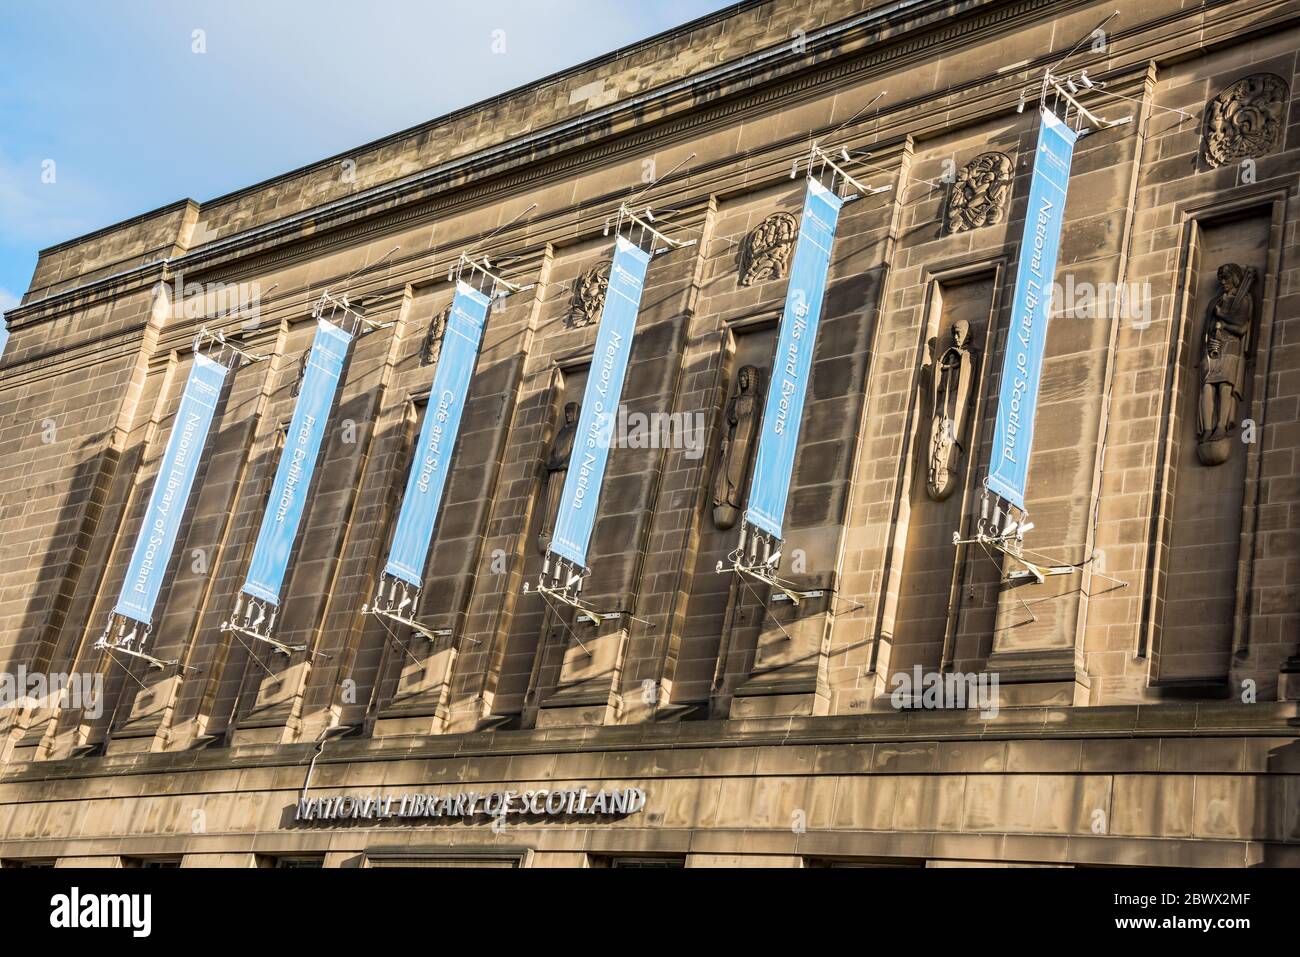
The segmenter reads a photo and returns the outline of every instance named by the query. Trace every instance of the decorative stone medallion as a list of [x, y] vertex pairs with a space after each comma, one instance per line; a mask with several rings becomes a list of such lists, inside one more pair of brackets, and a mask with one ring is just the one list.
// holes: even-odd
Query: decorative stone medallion
[[580, 327], [588, 325], [598, 320], [606, 298], [612, 264], [612, 260], [600, 260], [575, 280], [570, 311], [567, 318], [567, 324], [572, 327]]
[[1203, 139], [1205, 157], [1211, 167], [1220, 167], [1241, 159], [1262, 156], [1274, 151], [1281, 141], [1286, 105], [1289, 99], [1289, 89], [1284, 79], [1272, 74], [1255, 74], [1232, 83], [1211, 100], [1205, 112]]
[[958, 171], [951, 188], [945, 214], [945, 229], [950, 234], [984, 226], [995, 225], [1005, 220], [1007, 203], [1014, 175], [1014, 164], [1005, 153], [990, 151], [977, 156]]
[[425, 366], [437, 364], [451, 311], [451, 304], [432, 315], [421, 349], [421, 365]]
[[782, 211], [769, 216], [748, 233], [742, 245], [740, 257], [739, 283], [743, 286], [750, 286], [758, 282], [785, 277], [788, 268], [798, 229], [797, 221], [793, 215]]

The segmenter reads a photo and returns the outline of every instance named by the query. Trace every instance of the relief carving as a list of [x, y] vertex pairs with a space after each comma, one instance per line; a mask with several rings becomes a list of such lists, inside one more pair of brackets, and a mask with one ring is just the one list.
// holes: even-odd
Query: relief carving
[[960, 483], [960, 469], [965, 450], [963, 443], [968, 419], [976, 368], [976, 350], [969, 344], [970, 330], [967, 320], [955, 320], [950, 328], [951, 344], [936, 358], [937, 340], [930, 340], [931, 359], [927, 381], [930, 416], [929, 443], [927, 449], [926, 490], [933, 501], [945, 501]]
[[310, 347], [301, 355], [295, 380], [291, 388], [291, 397], [296, 398], [299, 396], [308, 365], [310, 360], [311, 349]]
[[1258, 275], [1254, 268], [1228, 263], [1218, 267], [1217, 276], [1220, 290], [1209, 306], [1201, 342], [1200, 371], [1201, 391], [1198, 412], [1198, 457], [1203, 465], [1220, 465], [1230, 457], [1233, 443], [1232, 435], [1239, 420], [1240, 405], [1244, 397], [1246, 368], [1251, 352]]
[[570, 311], [567, 318], [567, 325], [575, 328], [588, 325], [598, 320], [606, 298], [612, 265], [612, 260], [601, 260], [594, 265], [575, 280]]
[[570, 459], [573, 449], [581, 403], [571, 401], [564, 405], [564, 422], [553, 438], [550, 450], [544, 463], [546, 472], [543, 493], [543, 513], [537, 541], [538, 551], [544, 554], [550, 545]]
[[1285, 80], [1272, 74], [1257, 74], [1235, 81], [1211, 100], [1206, 110], [1204, 125], [1204, 152], [1209, 166], [1217, 168], [1243, 158], [1263, 156], [1277, 148], [1280, 142], [1289, 90]]
[[448, 321], [451, 311], [451, 305], [437, 312], [432, 316], [422, 344], [420, 366], [435, 365], [439, 359]]
[[771, 279], [778, 279], [786, 276], [798, 229], [797, 221], [793, 215], [782, 211], [769, 216], [747, 234], [740, 251], [740, 285], [747, 286]]
[[951, 188], [945, 214], [946, 232], [953, 234], [975, 228], [1001, 223], [1006, 217], [1006, 209], [1014, 174], [1014, 166], [1008, 155], [993, 151], [981, 154], [965, 165], [957, 174]]
[[738, 372], [735, 392], [729, 400], [724, 413], [721, 447], [713, 482], [713, 521], [716, 528], [723, 530], [733, 528], [743, 509], [745, 492], [753, 459], [762, 397], [759, 371], [753, 365], [745, 365]]

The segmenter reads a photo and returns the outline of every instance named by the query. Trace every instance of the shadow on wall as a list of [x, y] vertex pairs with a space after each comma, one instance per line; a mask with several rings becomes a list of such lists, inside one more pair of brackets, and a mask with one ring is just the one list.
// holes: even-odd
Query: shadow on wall
[[[10, 673], [22, 664], [32, 671], [45, 671], [72, 657], [75, 650], [67, 647], [70, 639], [66, 636], [60, 640], [70, 605], [103, 510], [102, 501], [123, 454], [109, 446], [76, 465], [72, 482], [60, 508], [47, 548], [41, 557], [29, 559], [28, 566], [37, 569], [21, 624], [11, 634], [3, 670]], [[79, 453], [102, 443], [111, 432], [105, 431], [83, 439], [78, 449]]]
[[1257, 837], [1262, 843], [1262, 858], [1253, 866], [1266, 867], [1300, 867], [1300, 807], [1300, 741], [1291, 741], [1269, 751], [1265, 774], [1255, 776], [1255, 816], [1252, 837]]

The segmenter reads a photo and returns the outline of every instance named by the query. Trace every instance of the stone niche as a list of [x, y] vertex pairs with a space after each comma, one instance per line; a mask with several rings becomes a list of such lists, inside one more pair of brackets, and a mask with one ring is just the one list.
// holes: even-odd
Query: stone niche
[[[537, 700], [528, 697], [531, 687], [536, 693], [540, 668], [556, 670], [567, 640], [566, 626], [539, 598], [517, 603], [504, 643], [490, 706], [493, 716], [511, 716], [521, 714], [529, 704], [536, 708]], [[543, 567], [545, 548], [548, 541], [566, 472], [546, 469], [557, 441], [564, 429], [566, 405], [582, 402], [589, 366], [584, 362], [564, 365], [555, 372], [548, 408], [552, 423], [538, 461], [541, 472], [532, 522], [527, 531], [524, 574], [524, 581], [536, 582]], [[552, 651], [556, 661], [546, 660]]]
[[[393, 716], [412, 711], [432, 714], [435, 706], [424, 700], [446, 673], [452, 653], [451, 644], [446, 641], [431, 642], [415, 635], [402, 633], [397, 638], [406, 653], [396, 653], [389, 634], [389, 667], [396, 666], [397, 675], [394, 687], [385, 690], [386, 704], [377, 721], [376, 732], [381, 735], [391, 732]], [[428, 411], [428, 393], [422, 391], [409, 397], [404, 418], [403, 467], [398, 472], [399, 479], [393, 491], [393, 502], [385, 544], [379, 555], [386, 557], [390, 549], [407, 477], [418, 453], [418, 438]], [[421, 606], [410, 613], [431, 624], [436, 613], [445, 613], [452, 598], [452, 588], [431, 589], [422, 599]], [[376, 620], [378, 627], [386, 632], [395, 627]], [[376, 569], [376, 580], [385, 559], [381, 556]], [[446, 623], [440, 620], [435, 623], [442, 628]]]
[[[714, 445], [707, 454], [708, 469], [705, 473], [707, 504], [700, 525], [692, 588], [683, 622], [672, 693], [673, 704], [705, 703], [723, 687], [744, 679], [752, 665], [752, 648], [761, 609], [744, 601], [749, 594], [739, 586], [733, 573], [717, 574], [716, 567], [737, 544], [741, 521], [729, 525], [726, 499], [733, 483], [720, 474], [730, 461], [744, 477], [737, 491], [742, 518], [752, 474], [757, 437], [756, 428], [746, 462], [736, 461], [737, 448], [730, 449], [725, 463], [722, 447], [723, 437], [729, 435], [728, 411], [740, 390], [738, 381], [741, 368], [752, 368], [756, 374], [751, 389], [757, 398], [757, 421], [761, 421], [762, 403], [770, 382], [770, 370], [777, 332], [775, 318], [756, 323], [739, 323], [728, 333], [730, 346], [722, 372], [727, 390], [719, 411]], [[719, 658], [724, 646], [734, 649], [736, 654]]]
[[[1193, 223], [1186, 255], [1186, 283], [1177, 351], [1174, 405], [1165, 446], [1171, 477], [1166, 510], [1171, 519], [1156, 544], [1161, 553], [1154, 584], [1151, 680], [1157, 686], [1221, 685], [1226, 683], [1245, 614], [1239, 593], [1240, 574], [1250, 553], [1241, 545], [1251, 443], [1262, 440], [1262, 427], [1254, 428], [1259, 402], [1254, 377], [1260, 359], [1263, 286], [1271, 225], [1270, 211], [1266, 209]], [[1225, 378], [1220, 369], [1207, 374], [1207, 352], [1213, 348], [1225, 354], [1240, 350], [1240, 398], [1236, 400], [1235, 424], [1212, 444], [1206, 442], [1207, 423], [1202, 405], [1208, 380]], [[1235, 309], [1237, 316], [1248, 316], [1249, 331], [1244, 342], [1223, 346], [1207, 346], [1214, 318]], [[1232, 263], [1254, 277], [1246, 288], [1226, 300], [1219, 268]], [[1210, 413], [1212, 419], [1221, 396], [1215, 394]]]
[[[430, 722], [422, 720], [393, 732], [392, 712], [413, 700], [427, 684], [424, 680], [429, 662], [430, 644], [414, 638], [401, 647], [412, 650], [411, 656], [399, 650], [393, 641], [392, 626], [379, 616], [363, 615], [357, 623], [362, 635], [353, 673], [357, 675], [358, 702], [372, 695], [380, 710], [373, 725], [373, 732], [377, 737], [390, 733], [421, 733], [427, 730]], [[383, 507], [383, 522], [386, 527], [381, 545], [375, 549], [371, 573], [377, 582], [392, 543], [398, 510], [404, 493], [408, 466], [415, 454], [427, 402], [410, 395], [393, 421], [393, 461]], [[366, 720], [365, 709], [351, 711], [351, 719], [360, 722]]]
[[[951, 666], [961, 605], [964, 565], [962, 553], [953, 543], [953, 532], [963, 531], [977, 492], [974, 472], [980, 455], [981, 417], [995, 399], [988, 399], [988, 368], [998, 272], [993, 269], [930, 283], [930, 306], [914, 407], [907, 477], [899, 514], [901, 547], [891, 562], [895, 596], [881, 623], [882, 652], [879, 661], [888, 694], [891, 676], [919, 664], [928, 672]], [[964, 370], [954, 365], [959, 353], [965, 353]], [[966, 334], [955, 339], [952, 331], [959, 326]]]

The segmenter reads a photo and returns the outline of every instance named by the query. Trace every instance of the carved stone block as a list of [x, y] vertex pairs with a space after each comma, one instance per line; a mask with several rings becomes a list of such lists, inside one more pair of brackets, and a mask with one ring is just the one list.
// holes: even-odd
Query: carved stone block
[[1263, 156], [1275, 150], [1280, 143], [1286, 106], [1289, 98], [1289, 87], [1283, 79], [1273, 74], [1255, 74], [1232, 83], [1211, 100], [1206, 109], [1204, 123], [1204, 152], [1208, 165], [1217, 168], [1243, 158]]
[[782, 278], [786, 275], [798, 230], [796, 218], [789, 213], [779, 212], [769, 216], [745, 236], [740, 255], [739, 283], [744, 287], [763, 281]]
[[576, 328], [588, 325], [598, 320], [606, 298], [612, 265], [612, 260], [605, 259], [598, 262], [582, 274], [575, 280], [570, 311], [566, 320], [568, 326]]
[[1007, 203], [1014, 175], [1014, 166], [1008, 155], [991, 150], [976, 157], [959, 170], [951, 188], [945, 213], [945, 229], [950, 234], [999, 223], [1005, 219]]
[[300, 358], [295, 380], [291, 388], [291, 397], [296, 398], [299, 396], [309, 362], [312, 348], [308, 347], [302, 354]]
[[448, 320], [451, 312], [451, 304], [432, 316], [422, 344], [420, 366], [436, 365], [439, 358]]

